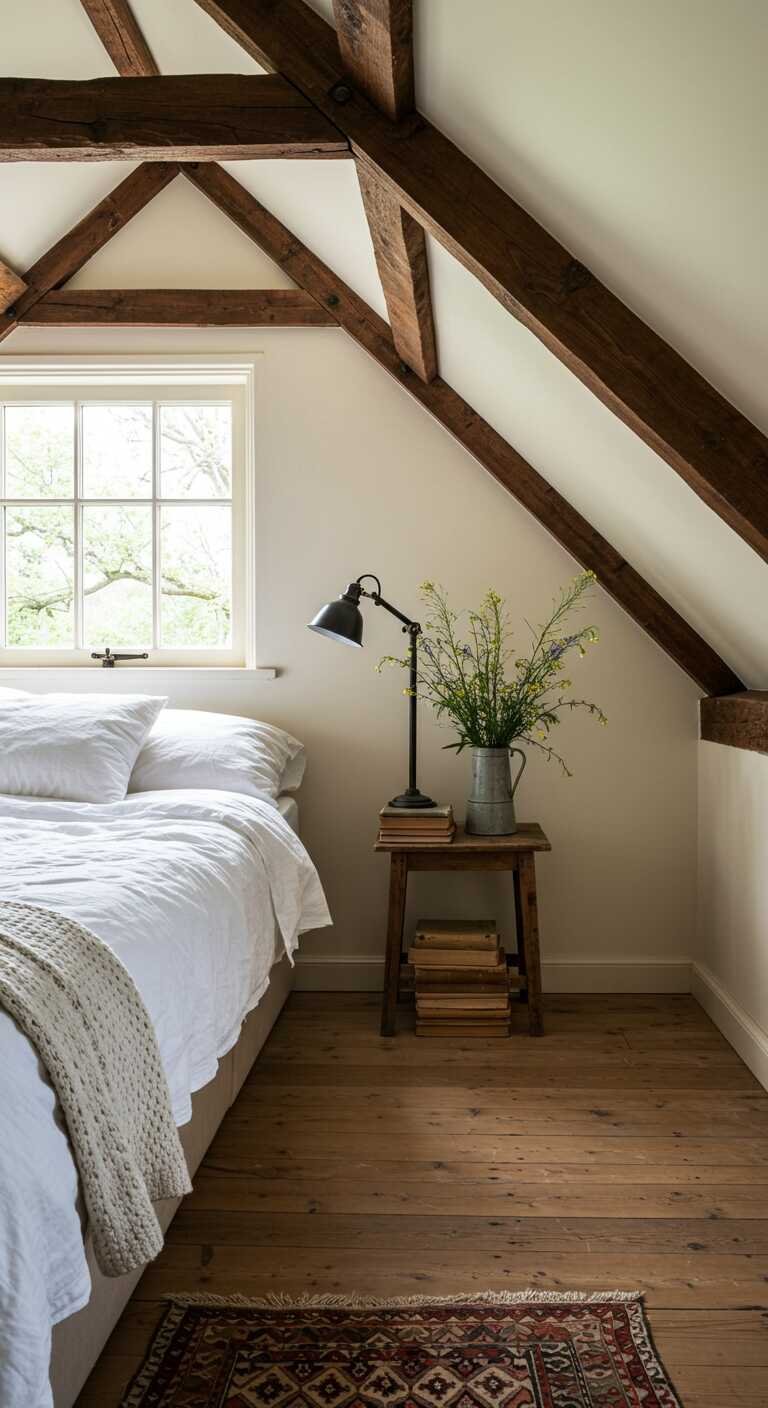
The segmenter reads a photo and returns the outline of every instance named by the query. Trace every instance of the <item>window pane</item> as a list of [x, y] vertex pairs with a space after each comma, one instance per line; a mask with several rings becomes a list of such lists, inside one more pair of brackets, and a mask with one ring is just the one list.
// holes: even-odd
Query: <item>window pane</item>
[[161, 511], [161, 644], [165, 647], [192, 648], [205, 646], [226, 647], [231, 641], [231, 510], [227, 507], [191, 507], [187, 508], [166, 508]]
[[74, 571], [73, 512], [70, 507], [6, 508], [7, 642], [9, 646], [32, 647], [71, 647], [74, 643], [73, 589]]
[[87, 405], [82, 409], [83, 439], [83, 493], [86, 498], [152, 497], [152, 447], [153, 429], [151, 405], [131, 406]]
[[169, 498], [194, 498], [231, 497], [231, 406], [163, 406], [160, 410], [160, 438], [161, 496]]
[[83, 508], [84, 643], [90, 648], [133, 646], [148, 648], [152, 642], [152, 508], [116, 505], [102, 508], [88, 507]]
[[25, 406], [7, 405], [5, 413], [6, 437], [6, 497], [13, 498], [67, 497], [72, 495], [74, 480], [74, 405]]

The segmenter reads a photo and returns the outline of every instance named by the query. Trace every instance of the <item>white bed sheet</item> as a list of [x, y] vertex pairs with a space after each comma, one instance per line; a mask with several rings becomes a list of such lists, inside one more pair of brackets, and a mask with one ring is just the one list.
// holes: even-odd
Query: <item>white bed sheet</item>
[[280, 813], [290, 826], [293, 831], [298, 835], [300, 834], [298, 804], [295, 796], [286, 793], [278, 797], [277, 802], [277, 806]]
[[[214, 1076], [218, 1061], [235, 1043], [244, 1018], [267, 988], [271, 963], [285, 951], [292, 959], [301, 931], [329, 924], [330, 918], [315, 868], [291, 827], [293, 809], [238, 794], [190, 789], [138, 794], [105, 806], [0, 796], [0, 897], [42, 905], [72, 917], [97, 934], [126, 963], [154, 1023], [178, 1125], [191, 1118], [191, 1095]], [[77, 1174], [51, 1087], [33, 1049], [6, 1013], [0, 1011], [0, 1398], [1, 1408], [49, 1408], [50, 1327], [88, 1303], [90, 1285], [77, 1206]]]

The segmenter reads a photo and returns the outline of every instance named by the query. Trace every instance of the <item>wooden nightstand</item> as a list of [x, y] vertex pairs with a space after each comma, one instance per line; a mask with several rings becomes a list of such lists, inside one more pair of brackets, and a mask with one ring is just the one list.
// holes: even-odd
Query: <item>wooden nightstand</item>
[[512, 835], [495, 837], [469, 835], [459, 826], [452, 842], [443, 846], [377, 842], [374, 850], [390, 853], [390, 877], [384, 984], [380, 1029], [383, 1036], [395, 1035], [396, 1011], [403, 968], [408, 966], [402, 948], [408, 874], [413, 871], [512, 871], [518, 946], [518, 955], [507, 954], [507, 965], [517, 966], [525, 984], [521, 992], [528, 1006], [530, 1035], [543, 1035], [537, 899], [535, 873], [535, 852], [551, 850], [551, 845], [539, 824], [525, 822]]

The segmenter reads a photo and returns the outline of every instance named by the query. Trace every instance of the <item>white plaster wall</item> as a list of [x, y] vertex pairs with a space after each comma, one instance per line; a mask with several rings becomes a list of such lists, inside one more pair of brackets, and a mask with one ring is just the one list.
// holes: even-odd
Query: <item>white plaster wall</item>
[[[380, 958], [385, 914], [387, 860], [372, 854], [377, 809], [406, 781], [406, 706], [396, 674], [375, 675], [373, 663], [402, 642], [395, 623], [382, 612], [367, 610], [365, 653], [345, 651], [305, 630], [315, 609], [363, 570], [377, 571], [393, 601], [416, 613], [419, 581], [428, 576], [442, 580], [458, 604], [475, 602], [491, 583], [509, 596], [515, 616], [539, 620], [559, 587], [577, 570], [572, 560], [459, 446], [341, 332], [320, 330], [196, 334], [135, 332], [79, 333], [30, 330], [13, 334], [0, 348], [0, 379], [4, 355], [262, 350], [258, 415], [258, 632], [260, 663], [279, 667], [279, 680], [197, 678], [171, 686], [173, 702], [269, 717], [307, 741], [310, 765], [301, 798], [304, 835], [327, 887], [336, 927], [304, 942], [304, 954]], [[598, 590], [591, 613], [603, 637], [575, 674], [578, 691], [599, 701], [610, 718], [607, 730], [578, 715], [564, 722], [560, 743], [576, 775], [570, 782], [534, 755], [520, 787], [520, 815], [541, 820], [555, 849], [539, 861], [543, 950], [551, 981], [567, 987], [580, 980], [570, 964], [597, 961], [583, 982], [649, 986], [679, 985], [692, 951], [695, 897], [696, 688], [614, 603]], [[504, 888], [489, 880], [415, 878], [414, 908], [460, 914], [484, 911], [508, 918]], [[450, 738], [423, 711], [421, 782], [435, 795], [463, 807], [469, 762], [441, 749]], [[349, 981], [340, 967], [328, 966], [327, 982]], [[375, 983], [379, 973], [374, 963], [360, 973]]]
[[768, 755], [703, 741], [699, 746], [699, 785], [698, 936], [693, 989], [764, 1083], [768, 1084]]

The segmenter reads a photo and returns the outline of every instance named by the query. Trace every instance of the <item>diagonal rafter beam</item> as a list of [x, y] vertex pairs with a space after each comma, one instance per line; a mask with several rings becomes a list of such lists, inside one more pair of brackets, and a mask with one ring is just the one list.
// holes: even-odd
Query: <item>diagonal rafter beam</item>
[[348, 86], [334, 29], [301, 0], [195, 0], [262, 65], [281, 72], [348, 136], [358, 162], [365, 160], [407, 210], [606, 405], [679, 473], [695, 492], [760, 554], [768, 561], [768, 439], [449, 140], [418, 113], [396, 126]]
[[0, 343], [44, 295], [66, 283], [100, 249], [177, 176], [179, 167], [172, 163], [144, 163], [126, 178], [87, 215], [44, 254], [24, 275], [25, 290], [11, 307], [0, 318]]
[[387, 324], [229, 174], [214, 163], [182, 166], [182, 173], [324, 308], [332, 311], [335, 321], [406, 390], [584, 566], [595, 572], [601, 584], [646, 631], [707, 693], [726, 693], [744, 688], [740, 680], [721, 658], [623, 558], [613, 547], [440, 377], [426, 385], [403, 365]]
[[12, 306], [22, 295], [26, 289], [26, 283], [10, 267], [0, 260], [0, 314], [4, 313], [6, 309]]
[[124, 77], [155, 76], [160, 73], [128, 0], [81, 0], [82, 5], [108, 54], [120, 75]]
[[0, 78], [0, 161], [37, 160], [199, 160], [349, 157], [349, 144], [338, 128], [292, 85], [274, 74], [214, 74], [137, 77], [127, 84], [120, 78], [69, 80]]

